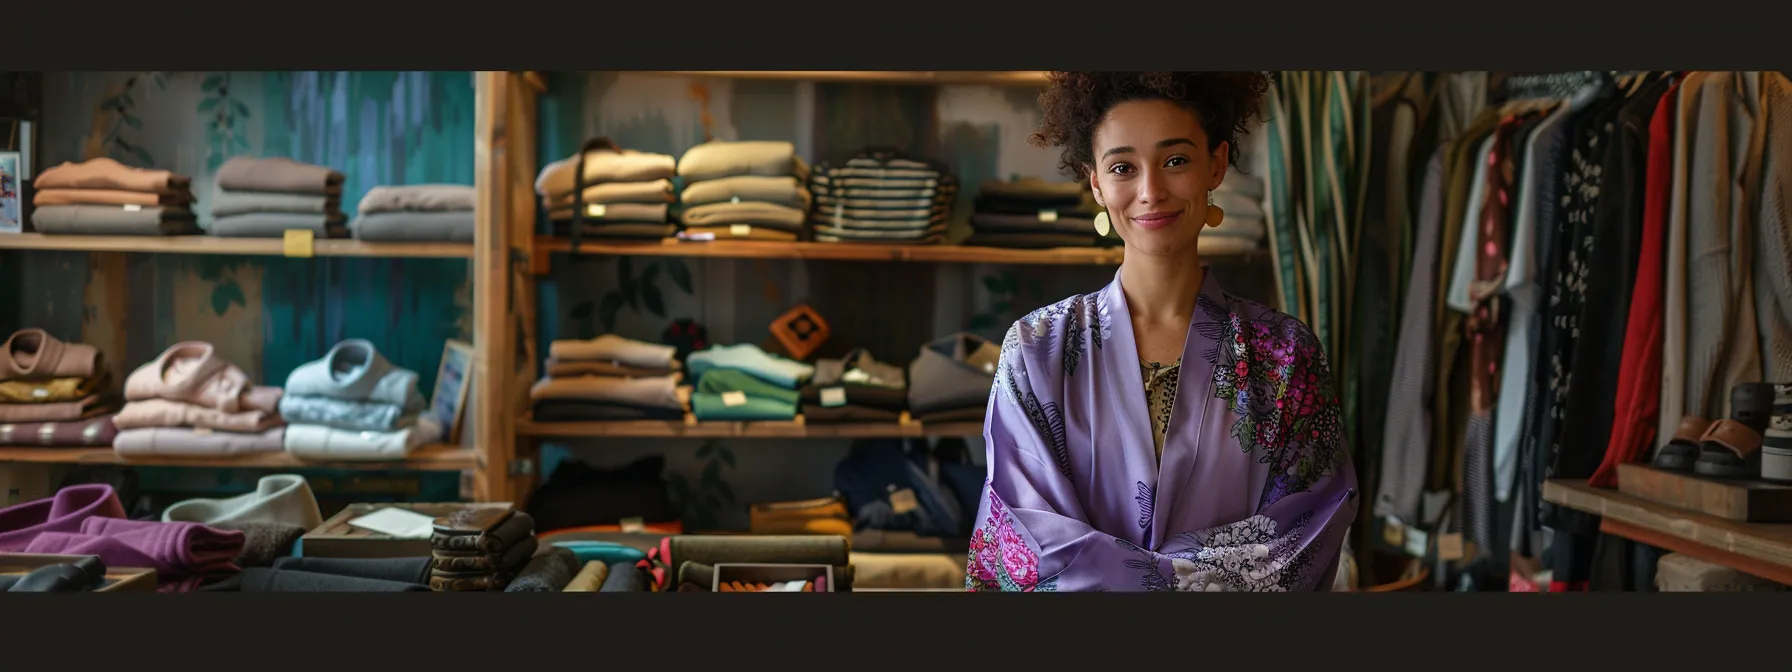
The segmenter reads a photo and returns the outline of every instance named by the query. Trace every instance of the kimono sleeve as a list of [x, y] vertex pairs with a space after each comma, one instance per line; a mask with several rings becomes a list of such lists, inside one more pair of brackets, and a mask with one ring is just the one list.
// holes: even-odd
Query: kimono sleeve
[[1140, 580], [1144, 575], [1163, 576], [1172, 571], [1169, 559], [1144, 550], [1090, 526], [1069, 475], [1067, 447], [1058, 398], [1046, 379], [1036, 387], [1029, 378], [1023, 347], [1012, 329], [1005, 343], [984, 426], [988, 471], [970, 544], [965, 588], [970, 591], [1048, 592], [1059, 591], [1144, 590], [1159, 587]]

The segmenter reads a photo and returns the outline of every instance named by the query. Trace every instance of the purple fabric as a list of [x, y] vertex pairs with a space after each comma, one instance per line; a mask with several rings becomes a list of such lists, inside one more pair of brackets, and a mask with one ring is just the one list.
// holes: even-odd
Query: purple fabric
[[0, 511], [0, 552], [23, 552], [40, 534], [52, 532], [78, 533], [87, 519], [96, 517], [126, 519], [126, 513], [113, 488], [106, 484], [81, 484], [63, 488], [50, 498], [19, 504]]
[[1325, 355], [1310, 328], [1290, 316], [1225, 293], [1209, 269], [1187, 338], [1178, 389], [1158, 466], [1131, 321], [1118, 274], [1105, 289], [1039, 309], [1016, 323], [1007, 333], [986, 420], [988, 472], [971, 541], [966, 586], [971, 591], [1328, 591], [1336, 570], [1339, 549], [1357, 508], [1355, 475], [1342, 434], [1340, 408]]
[[191, 592], [206, 580], [226, 577], [240, 571], [233, 561], [243, 548], [245, 537], [242, 532], [215, 529], [195, 523], [176, 522], [136, 521], [118, 518], [92, 517], [83, 522], [78, 532], [46, 532], [39, 535], [24, 550], [28, 553], [95, 555], [112, 567], [149, 567], [157, 572], [159, 590], [166, 592]]

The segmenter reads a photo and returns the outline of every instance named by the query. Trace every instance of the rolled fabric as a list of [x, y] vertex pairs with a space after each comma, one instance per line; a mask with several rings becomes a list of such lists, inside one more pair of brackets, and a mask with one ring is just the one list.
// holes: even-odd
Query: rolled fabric
[[602, 562], [594, 561], [585, 563], [583, 567], [564, 588], [562, 592], [598, 592], [608, 579], [610, 567]]
[[580, 566], [573, 552], [563, 548], [549, 547], [533, 557], [521, 571], [505, 586], [505, 592], [562, 592], [580, 571]]
[[339, 194], [344, 180], [343, 174], [325, 166], [305, 163], [283, 157], [258, 158], [238, 156], [227, 160], [218, 170], [216, 177], [218, 187], [233, 191], [294, 193], [305, 194]]
[[476, 209], [477, 198], [475, 189], [472, 185], [449, 184], [419, 184], [415, 185], [384, 185], [372, 187], [360, 200], [357, 207], [358, 212], [363, 215], [387, 212], [427, 212], [472, 211]]
[[599, 592], [645, 592], [645, 584], [639, 572], [633, 563], [611, 563]]
[[821, 564], [840, 566], [849, 564], [849, 544], [846, 538], [837, 536], [801, 535], [738, 536], [730, 535], [678, 535], [670, 538], [671, 562], [680, 563], [690, 561], [711, 565], [729, 563]]

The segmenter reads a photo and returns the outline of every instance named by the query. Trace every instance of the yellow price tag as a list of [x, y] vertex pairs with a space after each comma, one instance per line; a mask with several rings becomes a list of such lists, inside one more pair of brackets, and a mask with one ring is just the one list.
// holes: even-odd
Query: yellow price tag
[[283, 250], [284, 255], [288, 257], [301, 257], [308, 258], [314, 256], [314, 234], [313, 230], [297, 229], [293, 229], [284, 231]]
[[605, 204], [587, 204], [587, 216], [594, 218], [602, 218], [606, 216], [607, 209]]

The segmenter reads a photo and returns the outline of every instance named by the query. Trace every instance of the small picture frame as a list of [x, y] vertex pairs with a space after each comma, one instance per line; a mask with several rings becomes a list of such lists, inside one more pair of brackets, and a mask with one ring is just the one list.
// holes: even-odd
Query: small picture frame
[[22, 197], [25, 177], [22, 153], [18, 151], [0, 151], [0, 234], [15, 234], [23, 232], [24, 216]]
[[430, 405], [430, 414], [439, 422], [442, 429], [445, 443], [456, 445], [460, 443], [461, 422], [470, 386], [469, 380], [473, 374], [474, 348], [466, 342], [451, 339], [446, 342]]

